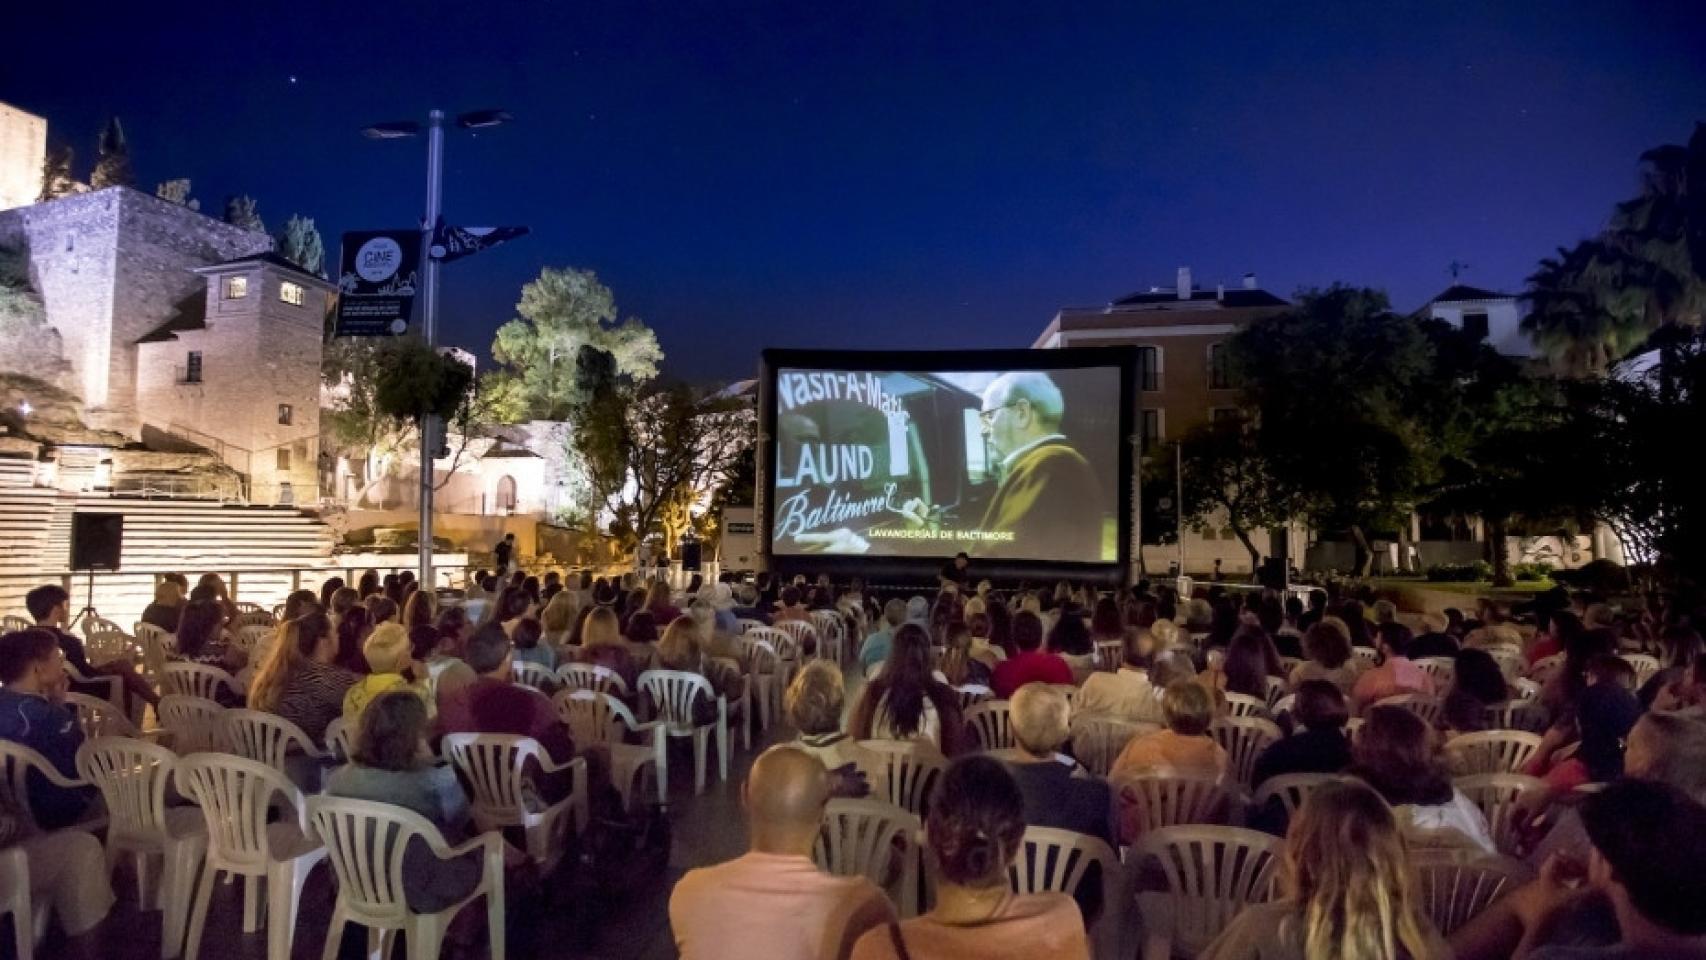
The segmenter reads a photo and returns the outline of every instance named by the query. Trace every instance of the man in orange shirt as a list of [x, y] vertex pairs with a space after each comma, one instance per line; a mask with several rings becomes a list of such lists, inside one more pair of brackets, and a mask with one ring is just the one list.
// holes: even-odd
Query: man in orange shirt
[[1382, 699], [1408, 693], [1435, 695], [1435, 686], [1431, 676], [1407, 656], [1413, 632], [1401, 624], [1393, 622], [1382, 624], [1377, 628], [1378, 646], [1383, 658], [1381, 664], [1360, 674], [1354, 686], [1352, 696], [1356, 712], [1363, 713], [1368, 707]]
[[860, 934], [893, 921], [894, 911], [881, 889], [863, 877], [835, 877], [817, 869], [810, 856], [830, 794], [830, 776], [818, 758], [788, 746], [775, 746], [755, 760], [743, 792], [750, 842], [750, 852], [732, 861], [688, 872], [676, 885], [669, 903], [670, 920], [681, 960], [724, 958], [753, 960], [845, 960]]

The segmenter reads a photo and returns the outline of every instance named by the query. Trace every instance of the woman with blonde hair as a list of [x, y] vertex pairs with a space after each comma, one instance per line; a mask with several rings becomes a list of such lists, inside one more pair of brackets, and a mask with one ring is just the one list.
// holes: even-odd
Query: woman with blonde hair
[[579, 605], [575, 594], [564, 589], [553, 596], [540, 613], [539, 620], [543, 629], [542, 641], [548, 646], [559, 648], [568, 646], [569, 637], [579, 615]]
[[1283, 896], [1273, 902], [1245, 907], [1199, 960], [1310, 960], [1330, 957], [1336, 960], [1445, 960], [1452, 952], [1421, 908], [1421, 895], [1412, 876], [1406, 844], [1390, 808], [1373, 790], [1357, 782], [1322, 786], [1314, 791], [1293, 821], [1286, 838], [1282, 870]]
[[587, 663], [608, 668], [621, 677], [629, 690], [633, 691], [638, 675], [638, 666], [621, 631], [618, 617], [610, 607], [599, 604], [590, 611], [582, 627], [581, 660]]
[[970, 684], [988, 687], [991, 681], [991, 670], [987, 664], [973, 655], [971, 634], [966, 621], [955, 619], [944, 626], [944, 646], [940, 655], [938, 668], [951, 686], [961, 686]]

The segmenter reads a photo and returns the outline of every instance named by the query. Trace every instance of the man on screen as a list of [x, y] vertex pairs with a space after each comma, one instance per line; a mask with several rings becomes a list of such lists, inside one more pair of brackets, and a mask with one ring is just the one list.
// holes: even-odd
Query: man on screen
[[[978, 528], [985, 531], [1012, 531], [1014, 540], [998, 548], [1001, 554], [1089, 562], [1101, 561], [1102, 519], [1102, 492], [1089, 464], [1059, 430], [1065, 410], [1061, 392], [1047, 374], [1035, 371], [1016, 371], [999, 375], [983, 392], [980, 415], [984, 437], [1000, 468], [1000, 481]], [[922, 524], [929, 514], [928, 506], [915, 498], [902, 508], [915, 522]]]

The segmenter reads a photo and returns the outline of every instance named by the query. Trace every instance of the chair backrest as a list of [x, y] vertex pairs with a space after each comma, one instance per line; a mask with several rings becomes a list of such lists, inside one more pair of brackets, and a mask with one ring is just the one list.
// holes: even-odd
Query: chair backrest
[[76, 756], [77, 774], [100, 789], [107, 810], [109, 838], [157, 838], [165, 831], [166, 789], [178, 757], [168, 748], [138, 739], [123, 737], [97, 737], [82, 744]]
[[86, 639], [92, 639], [96, 633], [118, 633], [123, 634], [122, 628], [114, 621], [95, 615], [91, 615], [83, 618], [80, 627]]
[[1322, 786], [1349, 779], [1343, 775], [1327, 773], [1295, 773], [1274, 776], [1264, 780], [1252, 798], [1252, 806], [1259, 811], [1264, 808], [1272, 801], [1278, 799], [1288, 821], [1303, 805], [1314, 791]]
[[758, 628], [764, 628], [766, 625], [760, 620], [748, 618], [741, 618], [737, 620], [738, 630], [741, 635], [745, 635], [753, 629]]
[[1124, 661], [1124, 640], [1095, 640], [1094, 648], [1096, 669], [1108, 672], [1115, 672]]
[[1208, 823], [1229, 811], [1232, 799], [1226, 787], [1217, 779], [1163, 770], [1157, 770], [1121, 779], [1112, 784], [1132, 813], [1139, 835], [1164, 827]]
[[800, 645], [791, 633], [781, 629], [761, 625], [748, 630], [743, 633], [744, 638], [764, 641], [770, 645], [782, 661], [798, 661]]
[[1648, 680], [1660, 671], [1661, 665], [1657, 658], [1647, 654], [1631, 653], [1622, 655], [1621, 659], [1630, 664], [1635, 674], [1635, 682], [1637, 689], [1645, 685]]
[[1520, 648], [1509, 645], [1500, 644], [1486, 647], [1484, 651], [1493, 658], [1508, 681], [1521, 677], [1527, 665]]
[[158, 677], [170, 654], [176, 651], [176, 639], [174, 634], [152, 624], [139, 621], [133, 626], [133, 634], [143, 649], [143, 665], [147, 676]]
[[1542, 738], [1538, 735], [1527, 731], [1498, 729], [1462, 734], [1451, 739], [1444, 745], [1444, 752], [1454, 773], [1459, 776], [1498, 773], [1519, 773], [1524, 765], [1541, 746]]
[[840, 614], [832, 610], [817, 610], [810, 613], [812, 623], [819, 635], [829, 640], [837, 640], [844, 639], [846, 634], [845, 623]]
[[221, 867], [232, 866], [251, 873], [263, 871], [270, 858], [269, 812], [274, 796], [282, 796], [292, 806], [295, 817], [301, 824], [304, 808], [302, 795], [283, 773], [266, 764], [230, 754], [198, 753], [179, 758], [174, 779], [182, 792], [201, 807], [209, 836], [209, 858]]
[[953, 688], [956, 693], [962, 713], [979, 704], [985, 703], [994, 699], [994, 691], [989, 687], [978, 684], [964, 684]]
[[618, 672], [607, 667], [594, 664], [572, 662], [559, 665], [556, 676], [569, 689], [584, 690], [607, 693], [613, 691], [626, 695], [629, 691], [626, 683]]
[[1119, 856], [1106, 842], [1098, 838], [1062, 829], [1031, 826], [1026, 828], [1021, 844], [1008, 870], [1009, 883], [1014, 892], [1022, 894], [1052, 892], [1074, 895], [1083, 882], [1091, 865], [1100, 865], [1100, 878], [1105, 887], [1112, 885], [1119, 869]]
[[556, 678], [554, 672], [541, 664], [524, 660], [514, 660], [511, 665], [513, 682], [545, 693], [555, 686]]
[[1283, 718], [1295, 711], [1296, 703], [1296, 694], [1287, 694], [1270, 705], [1269, 710], [1270, 715], [1277, 725], [1283, 722]]
[[269, 645], [269, 640], [275, 636], [278, 628], [271, 624], [251, 624], [232, 628], [235, 635], [235, 644], [238, 648], [250, 653], [252, 662], [258, 653]]
[[1539, 683], [1544, 684], [1552, 674], [1562, 667], [1565, 661], [1565, 653], [1558, 653], [1536, 660], [1528, 672], [1528, 677]]
[[252, 626], [274, 627], [276, 624], [271, 612], [256, 604], [243, 602], [236, 604], [239, 613], [232, 621], [232, 627], [237, 628]]
[[715, 700], [715, 690], [707, 679], [691, 672], [667, 670], [653, 670], [644, 672], [637, 681], [641, 692], [648, 696], [658, 712], [658, 717], [672, 733], [678, 735], [695, 727], [694, 704], [700, 696]]
[[1510, 854], [1515, 853], [1520, 839], [1516, 800], [1527, 791], [1544, 789], [1544, 781], [1534, 777], [1513, 773], [1491, 773], [1454, 778], [1453, 783], [1485, 816], [1492, 839], [1500, 852]]
[[973, 705], [964, 712], [964, 721], [976, 744], [976, 749], [988, 751], [1012, 748], [1016, 742], [1012, 731], [1008, 700], [990, 700]]
[[1209, 733], [1229, 754], [1230, 768], [1238, 783], [1248, 790], [1252, 780], [1255, 764], [1262, 751], [1280, 739], [1282, 735], [1277, 725], [1268, 720], [1257, 717], [1235, 717], [1217, 719], [1211, 726]]
[[1493, 902], [1532, 878], [1533, 872], [1522, 862], [1506, 856], [1481, 856], [1469, 857], [1438, 851], [1417, 851], [1411, 858], [1418, 882], [1417, 891], [1422, 907], [1442, 936], [1449, 936], [1479, 914]]
[[164, 695], [175, 695], [196, 697], [216, 700], [221, 686], [234, 693], [242, 691], [237, 680], [228, 671], [212, 665], [190, 662], [172, 662], [164, 665], [160, 674], [161, 690]]
[[344, 716], [339, 716], [329, 721], [324, 734], [324, 743], [326, 751], [339, 762], [349, 762], [353, 751], [353, 739], [356, 731], [349, 729]]
[[1265, 719], [1268, 715], [1267, 704], [1264, 699], [1237, 693], [1224, 693], [1229, 716], [1236, 718], [1256, 717]]
[[1411, 712], [1431, 728], [1438, 728], [1442, 715], [1442, 705], [1440, 700], [1435, 697], [1417, 693], [1406, 693], [1385, 698], [1374, 703], [1370, 708], [1387, 707], [1397, 707]]
[[13, 615], [0, 617], [0, 631], [8, 633], [30, 629], [36, 626], [31, 618]]
[[921, 818], [901, 807], [881, 800], [837, 799], [827, 803], [818, 837], [813, 846], [812, 858], [819, 868], [832, 875], [845, 877], [864, 876], [877, 886], [888, 886], [892, 878], [891, 865], [898, 861], [904, 865], [903, 870], [917, 871]]
[[96, 666], [117, 660], [127, 658], [140, 665], [145, 659], [141, 644], [134, 638], [115, 627], [108, 629], [98, 629], [88, 634], [85, 644], [85, 652], [89, 662]]
[[608, 693], [586, 690], [564, 690], [558, 692], [553, 701], [559, 720], [568, 727], [576, 744], [599, 743], [623, 743], [626, 732], [638, 726], [635, 716], [623, 702]]
[[524, 770], [528, 758], [541, 758], [542, 749], [535, 739], [513, 735], [461, 733], [445, 735], [441, 749], [443, 756], [454, 765], [471, 789], [471, 805], [476, 816], [484, 822], [502, 824], [522, 824], [526, 814], [525, 786], [527, 782]]
[[1534, 732], [1544, 730], [1548, 721], [1547, 713], [1537, 701], [1514, 698], [1505, 702], [1487, 705], [1483, 710], [1489, 729], [1512, 730]]
[[1272, 716], [1275, 705], [1286, 697], [1291, 695], [1289, 682], [1285, 677], [1271, 676], [1265, 677], [1265, 700], [1267, 708], [1267, 715]]
[[818, 634], [816, 628], [810, 623], [803, 621], [791, 620], [776, 623], [773, 628], [787, 634], [794, 642], [799, 651], [804, 652], [809, 641], [815, 651]]
[[1414, 663], [1433, 679], [1437, 690], [1446, 690], [1453, 683], [1455, 675], [1455, 662], [1453, 657], [1430, 657], [1417, 660]]
[[161, 725], [170, 733], [172, 749], [180, 755], [201, 752], [221, 752], [226, 751], [228, 742], [224, 729], [224, 715], [227, 709], [214, 701], [201, 698], [169, 695], [162, 698], [156, 709]]
[[51, 781], [71, 781], [62, 776], [47, 758], [35, 750], [10, 740], [0, 740], [0, 808], [16, 812], [21, 821], [18, 825], [26, 835], [41, 832], [29, 800], [28, 782], [32, 771]]
[[99, 737], [139, 737], [139, 732], [127, 716], [110, 701], [98, 697], [72, 692], [65, 695], [66, 705], [72, 708], [85, 738], [92, 739]]
[[772, 644], [756, 636], [746, 635], [738, 638], [741, 651], [740, 658], [743, 669], [750, 675], [765, 675], [778, 673], [780, 665], [780, 657]]
[[222, 719], [222, 727], [231, 751], [235, 754], [264, 764], [280, 772], [285, 771], [285, 758], [293, 744], [309, 753], [318, 752], [318, 748], [301, 728], [289, 720], [274, 714], [248, 709], [231, 709], [226, 711]]
[[419, 814], [399, 805], [317, 795], [306, 801], [312, 826], [325, 846], [337, 884], [337, 898], [349, 920], [381, 928], [406, 927], [411, 917], [405, 896], [404, 875], [405, 852], [417, 837], [444, 844], [442, 835], [432, 823]]
[[1072, 717], [1071, 743], [1074, 757], [1096, 776], [1107, 777], [1114, 761], [1129, 741], [1139, 735], [1159, 729], [1156, 725], [1107, 716], [1085, 714]]
[[1243, 828], [1219, 826], [1172, 826], [1146, 833], [1140, 840], [1132, 861], [1158, 860], [1166, 879], [1175, 953], [1194, 957], [1216, 938], [1237, 913], [1249, 905], [1267, 901], [1272, 895], [1275, 874], [1280, 862], [1281, 839], [1271, 835]]
[[872, 785], [875, 795], [922, 818], [928, 813], [929, 803], [938, 782], [948, 765], [947, 760], [930, 745], [915, 741], [863, 740], [859, 745], [877, 756], [878, 782]]

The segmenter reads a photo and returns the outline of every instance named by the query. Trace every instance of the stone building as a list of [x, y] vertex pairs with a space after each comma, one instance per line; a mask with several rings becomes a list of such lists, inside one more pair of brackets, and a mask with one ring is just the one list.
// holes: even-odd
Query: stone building
[[324, 324], [335, 286], [269, 251], [192, 269], [204, 288], [180, 313], [136, 341], [136, 395], [143, 442], [158, 449], [188, 443], [211, 451], [248, 480], [248, 498], [256, 503], [310, 502], [318, 497], [320, 372]]
[[46, 153], [46, 119], [0, 102], [0, 210], [33, 204], [40, 198]]

